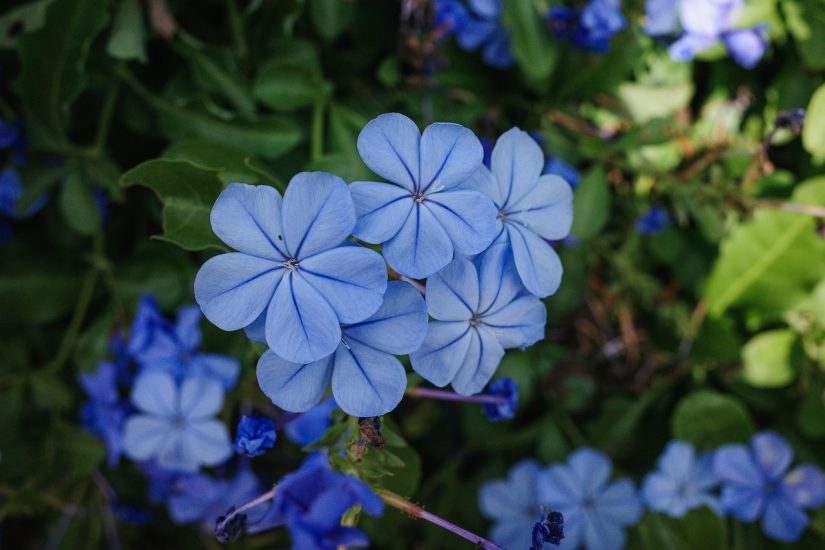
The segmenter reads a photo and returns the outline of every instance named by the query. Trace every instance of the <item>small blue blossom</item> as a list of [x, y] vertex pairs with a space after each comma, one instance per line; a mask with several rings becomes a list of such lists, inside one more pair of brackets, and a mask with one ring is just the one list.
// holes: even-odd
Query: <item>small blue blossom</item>
[[559, 547], [564, 535], [564, 519], [562, 513], [553, 511], [546, 514], [542, 519], [534, 525], [532, 532], [532, 544], [530, 550], [543, 550], [545, 542]]
[[413, 370], [440, 388], [450, 383], [458, 394], [469, 395], [480, 392], [495, 372], [506, 348], [526, 348], [543, 338], [547, 312], [543, 303], [524, 289], [514, 268], [509, 248], [500, 243], [477, 257], [474, 262], [461, 258], [456, 260], [427, 280], [426, 301], [429, 313], [432, 318], [420, 349], [409, 355]]
[[372, 315], [381, 305], [387, 282], [386, 266], [380, 255], [373, 251], [346, 241], [356, 224], [355, 207], [348, 187], [338, 176], [321, 172], [299, 173], [291, 181], [283, 198], [273, 187], [231, 183], [219, 196], [211, 212], [211, 224], [215, 233], [223, 242], [239, 251], [213, 257], [202, 266], [195, 279], [195, 297], [207, 318], [223, 330], [238, 330], [256, 321], [263, 325], [266, 342], [275, 353], [287, 360], [306, 363], [324, 358], [335, 350], [341, 339], [340, 323], [356, 323]]
[[544, 503], [538, 491], [538, 483], [542, 466], [531, 460], [525, 460], [514, 465], [510, 470], [506, 479], [488, 481], [481, 486], [478, 497], [479, 507], [483, 515], [493, 521], [493, 525], [489, 532], [489, 538], [497, 544], [508, 549], [523, 549], [531, 547], [533, 526], [542, 519]]
[[81, 373], [78, 377], [81, 386], [90, 400], [83, 405], [81, 412], [81, 419], [83, 426], [102, 440], [107, 450], [107, 463], [113, 467], [118, 461], [123, 451], [123, 428], [129, 409], [128, 405], [120, 399], [118, 388], [118, 369], [115, 364], [108, 362], [101, 362], [95, 372], [89, 373]]
[[483, 409], [489, 420], [493, 422], [504, 420], [509, 420], [513, 418], [518, 407], [518, 384], [510, 378], [505, 377], [495, 380], [488, 385], [487, 390], [488, 394], [505, 398], [506, 402], [497, 404], [487, 403], [483, 403]]
[[612, 470], [611, 461], [602, 453], [590, 448], [583, 448], [571, 453], [566, 463], [553, 465], [541, 473], [539, 481], [539, 492], [545, 505], [562, 513], [565, 521], [565, 537], [561, 543], [561, 549], [574, 549], [583, 546], [590, 549], [617, 550], [623, 547], [626, 539], [624, 527], [635, 524], [643, 514], [642, 506], [633, 483], [627, 479], [609, 480]]
[[285, 425], [284, 430], [288, 438], [296, 444], [302, 447], [312, 444], [319, 440], [332, 423], [331, 413], [337, 408], [334, 398], [330, 397], [307, 411], [299, 414]]
[[396, 356], [406, 354], [418, 349], [427, 329], [427, 314], [426, 305], [418, 292], [408, 283], [397, 281], [388, 285], [383, 304], [372, 316], [358, 323], [342, 326], [340, 342], [334, 354], [313, 363], [301, 364], [284, 360], [269, 350], [260, 358], [257, 368], [258, 381], [263, 392], [278, 406], [288, 411], [303, 412], [319, 403], [330, 383], [337, 405], [350, 415], [362, 417], [380, 416], [394, 409], [402, 399], [407, 384], [406, 371]]
[[150, 502], [155, 503], [166, 503], [170, 496], [175, 492], [175, 488], [182, 480], [195, 474], [172, 470], [159, 466], [155, 461], [140, 463], [139, 468], [148, 481], [148, 494]]
[[772, 431], [765, 431], [754, 435], [748, 446], [740, 444], [725, 445], [715, 452], [713, 462], [714, 472], [722, 484], [721, 505], [724, 512], [744, 522], [753, 522], [760, 518], [762, 529], [769, 537], [789, 544], [798, 540], [810, 521], [804, 510], [817, 508], [825, 503], [825, 477], [820, 469], [811, 464], [803, 464], [789, 471], [793, 458], [793, 450], [784, 438]]
[[353, 182], [351, 188], [358, 219], [354, 232], [355, 237], [373, 244], [384, 243], [383, 252], [386, 262], [397, 272], [415, 279], [427, 277], [448, 264], [456, 253], [469, 255], [480, 253], [489, 246], [496, 234], [496, 210], [491, 201], [476, 191], [457, 188], [461, 183], [478, 169], [482, 162], [483, 152], [480, 142], [471, 131], [457, 124], [437, 123], [431, 125], [421, 134], [413, 121], [397, 112], [381, 115], [367, 124], [358, 136], [357, 148], [368, 168], [391, 183]]
[[571, 165], [558, 157], [551, 157], [546, 160], [543, 174], [548, 175], [555, 175], [560, 177], [568, 183], [572, 189], [576, 189], [578, 187], [581, 177], [580, 173]]
[[459, 46], [466, 51], [482, 50], [482, 60], [489, 66], [503, 69], [514, 65], [514, 59], [511, 49], [509, 32], [501, 20], [502, 10], [502, 0], [468, 0], [469, 10], [466, 19], [454, 30]]
[[27, 145], [23, 128], [23, 121], [19, 118], [11, 121], [0, 119], [0, 151], [5, 150], [12, 150], [12, 155], [11, 160], [14, 165], [21, 166], [25, 164], [26, 160], [26, 149]]
[[277, 435], [272, 419], [266, 417], [243, 415], [237, 426], [237, 430], [235, 439], [233, 443], [233, 447], [237, 453], [250, 457], [254, 457], [262, 455], [269, 449], [274, 447]]
[[718, 499], [709, 492], [719, 483], [713, 471], [713, 460], [712, 453], [707, 453], [697, 456], [692, 445], [686, 442], [673, 440], [668, 444], [657, 462], [657, 469], [646, 476], [642, 484], [641, 493], [642, 498], [649, 509], [665, 513], [671, 517], [681, 518], [690, 510], [706, 505], [718, 513]]
[[232, 449], [227, 428], [223, 423], [213, 417], [221, 408], [223, 401], [223, 389], [220, 383], [212, 377], [193, 377], [184, 379], [179, 385], [169, 373], [158, 370], [142, 374], [136, 380], [131, 392], [131, 401], [139, 412], [129, 417], [125, 425], [123, 445], [126, 454], [135, 461], [145, 461], [153, 459], [163, 468], [193, 473], [201, 466], [212, 466], [220, 464], [231, 456]]
[[661, 207], [655, 206], [650, 208], [636, 220], [634, 228], [637, 232], [643, 235], [654, 235], [660, 232], [669, 225], [670, 221], [667, 211]]
[[[198, 523], [206, 532], [212, 533], [217, 519], [233, 506], [239, 506], [252, 499], [260, 492], [260, 482], [250, 468], [241, 468], [234, 478], [226, 479], [216, 479], [204, 474], [198, 474], [178, 480], [168, 500], [167, 505], [170, 516], [175, 523], [182, 524]], [[262, 509], [252, 509], [250, 523], [260, 519], [266, 511]]]
[[496, 242], [510, 243], [517, 271], [525, 287], [536, 296], [545, 297], [555, 292], [561, 282], [562, 268], [560, 259], [547, 240], [558, 240], [564, 238], [570, 230], [573, 214], [572, 191], [569, 185], [558, 176], [541, 174], [545, 164], [544, 155], [540, 147], [529, 134], [514, 127], [499, 138], [492, 154], [491, 169], [481, 166], [461, 187], [480, 191], [492, 199], [498, 212], [495, 224]]
[[548, 16], [556, 37], [570, 41], [576, 47], [597, 53], [604, 53], [608, 51], [612, 37], [626, 27], [627, 23], [620, 10], [621, 0], [590, 0], [583, 8], [574, 9], [557, 6], [550, 9]]
[[153, 296], [146, 294], [140, 298], [125, 347], [125, 354], [135, 358], [140, 357], [142, 353], [153, 345], [155, 337], [171, 330], [170, 324], [165, 318], [159, 308]]

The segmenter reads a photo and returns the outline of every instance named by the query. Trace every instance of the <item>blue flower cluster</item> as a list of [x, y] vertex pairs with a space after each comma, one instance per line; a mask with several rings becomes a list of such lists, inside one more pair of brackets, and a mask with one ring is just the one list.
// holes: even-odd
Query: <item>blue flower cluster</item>
[[[482, 165], [482, 145], [471, 131], [457, 124], [434, 123], [421, 133], [413, 121], [399, 113], [381, 115], [364, 126], [356, 145], [365, 165], [388, 182], [358, 181], [349, 185], [333, 174], [318, 172], [297, 174], [282, 197], [274, 188], [232, 183], [220, 194], [210, 215], [214, 233], [237, 251], [216, 256], [204, 263], [195, 280], [195, 298], [209, 320], [224, 330], [244, 329], [250, 338], [268, 345], [256, 368], [261, 389], [279, 408], [302, 413], [320, 402], [330, 385], [337, 405], [347, 414], [363, 417], [382, 415], [396, 408], [408, 384], [405, 369], [396, 356], [409, 355], [414, 370], [439, 387], [451, 383], [458, 393], [469, 395], [482, 390], [497, 368], [505, 349], [528, 346], [543, 338], [546, 310], [539, 298], [552, 294], [560, 285], [562, 266], [549, 241], [564, 238], [572, 222], [572, 190], [559, 176], [541, 175], [546, 161], [541, 149], [527, 133], [515, 128], [502, 135], [492, 152], [491, 169]], [[426, 303], [410, 280], [427, 278]], [[347, 238], [351, 235], [371, 245], [382, 245], [380, 254]], [[388, 282], [385, 261], [401, 281]]]
[[761, 519], [762, 530], [771, 538], [786, 543], [798, 541], [810, 521], [805, 511], [825, 504], [825, 475], [814, 465], [804, 464], [792, 469], [793, 452], [786, 440], [774, 432], [766, 431], [754, 435], [749, 445], [735, 444], [725, 445], [712, 452], [697, 454], [692, 445], [681, 441], [671, 441], [658, 460], [655, 470], [645, 476], [640, 491], [626, 478], [610, 481], [612, 465], [608, 457], [595, 449], [583, 448], [571, 453], [566, 462], [543, 468], [535, 461], [523, 461], [514, 465], [506, 479], [487, 482], [480, 488], [479, 505], [482, 513], [494, 522], [490, 534], [492, 540], [507, 548], [530, 547], [533, 527], [541, 518], [544, 509], [555, 509], [564, 516], [564, 537], [559, 544], [562, 549], [584, 548], [609, 550], [622, 548], [626, 540], [624, 529], [637, 523], [646, 509], [676, 518], [684, 517], [688, 511], [705, 506], [717, 514], [751, 522]]
[[466, 6], [462, 0], [436, 0], [435, 5], [436, 15], [435, 28], [442, 38], [451, 34], [455, 35], [458, 45], [465, 51], [482, 50], [482, 60], [488, 65], [497, 68], [507, 68], [513, 65], [514, 61], [511, 49], [509, 32], [501, 21], [502, 0], [469, 0]]
[[767, 24], [760, 24], [750, 28], [740, 28], [735, 25], [744, 5], [744, 0], [647, 0], [645, 8], [647, 18], [645, 30], [650, 36], [675, 36], [681, 26], [681, 35], [669, 48], [670, 56], [677, 61], [689, 61], [699, 53], [713, 46], [721, 41], [735, 62], [741, 66], [748, 69], [755, 67], [764, 55], [768, 44], [767, 38], [768, 28]]
[[569, 8], [561, 6], [553, 6], [548, 12], [547, 16], [556, 37], [568, 41], [578, 48], [600, 54], [608, 51], [613, 36], [627, 26], [627, 22], [620, 10], [621, 0], [591, 0], [581, 8]]

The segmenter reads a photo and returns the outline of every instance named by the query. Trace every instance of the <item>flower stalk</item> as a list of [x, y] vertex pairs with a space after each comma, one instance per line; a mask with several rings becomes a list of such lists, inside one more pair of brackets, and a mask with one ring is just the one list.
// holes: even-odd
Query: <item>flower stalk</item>
[[508, 398], [500, 395], [482, 394], [467, 396], [461, 395], [453, 392], [415, 387], [410, 387], [404, 392], [410, 397], [434, 399], [448, 401], [475, 403], [498, 405], [508, 404]]

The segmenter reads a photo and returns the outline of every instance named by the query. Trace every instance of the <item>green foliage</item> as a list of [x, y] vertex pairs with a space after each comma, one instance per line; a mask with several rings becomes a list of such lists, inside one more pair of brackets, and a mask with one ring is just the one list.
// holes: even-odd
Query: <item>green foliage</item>
[[727, 548], [726, 543], [726, 529], [725, 524], [721, 518], [707, 507], [703, 507], [691, 511], [683, 518], [677, 520], [659, 513], [647, 512], [637, 527], [638, 539], [638, 548], [642, 549], [653, 550], [665, 548], [676, 550], [689, 550], [699, 548], [710, 550]]
[[747, 342], [742, 351], [744, 366], [744, 377], [747, 382], [757, 387], [779, 387], [787, 385], [794, 380], [798, 370], [794, 365], [793, 351], [797, 340], [796, 335], [789, 329], [778, 329], [760, 333]]
[[520, 67], [524, 72], [529, 81], [535, 84], [541, 84], [550, 76], [558, 60], [558, 47], [550, 41], [544, 28], [544, 23], [532, 0], [514, 0], [504, 3], [504, 19], [511, 33], [513, 53]]
[[825, 83], [818, 88], [811, 98], [807, 108], [806, 123], [803, 130], [802, 139], [806, 150], [812, 154], [817, 161], [822, 162], [825, 158]]
[[738, 399], [710, 390], [698, 390], [681, 399], [674, 410], [671, 423], [671, 430], [674, 438], [692, 443], [701, 449], [712, 449], [729, 442], [744, 442], [754, 433], [754, 423], [743, 404]]

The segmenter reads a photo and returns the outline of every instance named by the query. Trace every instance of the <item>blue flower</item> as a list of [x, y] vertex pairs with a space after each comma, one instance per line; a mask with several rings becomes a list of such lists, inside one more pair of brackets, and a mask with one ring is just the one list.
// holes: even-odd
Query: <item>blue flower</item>
[[[198, 523], [204, 530], [210, 533], [214, 530], [217, 518], [224, 514], [231, 506], [239, 506], [252, 499], [261, 491], [258, 479], [250, 469], [242, 467], [233, 479], [215, 479], [204, 474], [198, 474], [178, 480], [167, 502], [167, 508], [174, 523], [183, 524]], [[260, 518], [266, 510], [253, 508], [251, 522]]]
[[533, 526], [542, 519], [544, 503], [538, 491], [541, 468], [537, 461], [525, 460], [514, 465], [510, 470], [506, 479], [488, 481], [481, 486], [478, 497], [479, 507], [483, 515], [492, 520], [493, 525], [489, 532], [489, 538], [506, 549], [525, 549], [531, 547]]
[[548, 16], [557, 37], [568, 40], [577, 47], [597, 53], [604, 53], [608, 51], [613, 35], [625, 28], [627, 24], [625, 19], [620, 10], [620, 0], [592, 0], [580, 9], [572, 9], [558, 6], [550, 9]]
[[22, 181], [17, 171], [12, 168], [5, 168], [0, 173], [0, 215], [4, 215], [9, 218], [17, 218], [17, 203], [23, 193], [23, 186]]
[[135, 314], [124, 353], [129, 356], [137, 358], [146, 350], [152, 346], [156, 336], [171, 330], [170, 324], [164, 317], [152, 295], [144, 294], [140, 299]]
[[470, 19], [469, 14], [467, 9], [461, 0], [435, 0], [435, 29], [441, 39], [453, 33], [461, 32], [466, 26]]
[[395, 355], [407, 354], [420, 346], [427, 328], [426, 305], [418, 292], [406, 282], [393, 282], [388, 285], [383, 304], [372, 316], [361, 322], [342, 326], [340, 342], [334, 354], [315, 362], [302, 364], [289, 362], [269, 350], [260, 358], [257, 369], [258, 382], [263, 392], [278, 406], [292, 412], [307, 411], [319, 402], [331, 381], [333, 394], [339, 407], [350, 415], [362, 417], [380, 416], [394, 409], [402, 399], [407, 382], [405, 369]]
[[491, 169], [482, 166], [461, 187], [479, 190], [492, 199], [499, 213], [495, 223], [497, 238], [496, 242], [505, 242], [510, 244], [518, 273], [525, 287], [536, 296], [545, 297], [555, 292], [561, 282], [562, 266], [558, 256], [546, 240], [558, 240], [564, 238], [570, 230], [573, 212], [571, 187], [558, 176], [541, 175], [544, 164], [544, 156], [540, 147], [526, 132], [513, 128], [500, 137], [492, 153]]
[[319, 440], [332, 423], [332, 419], [331, 414], [337, 406], [334, 398], [329, 398], [305, 412], [301, 413], [295, 418], [291, 420], [285, 425], [284, 430], [288, 438], [296, 444], [302, 447], [312, 444]]
[[511, 49], [509, 32], [501, 20], [502, 6], [501, 0], [469, 0], [469, 12], [460, 25], [456, 26], [455, 31], [457, 41], [460, 47], [466, 51], [472, 51], [482, 48], [482, 59], [487, 65], [497, 68], [507, 68], [513, 65], [514, 59]]
[[131, 400], [140, 413], [130, 416], [126, 423], [123, 444], [126, 455], [137, 461], [155, 460], [159, 466], [172, 470], [195, 471], [202, 465], [212, 466], [222, 463], [231, 456], [232, 452], [228, 431], [223, 423], [212, 418], [221, 408], [223, 401], [223, 388], [218, 381], [210, 377], [188, 377], [178, 384], [170, 374], [160, 370], [144, 373], [138, 377], [132, 389]]
[[495, 380], [488, 385], [487, 390], [488, 394], [505, 398], [505, 402], [496, 404], [488, 403], [483, 403], [483, 409], [489, 420], [493, 422], [504, 420], [509, 420], [513, 418], [518, 407], [518, 384], [510, 378], [505, 377]]
[[81, 373], [78, 377], [81, 386], [90, 400], [83, 405], [81, 412], [81, 420], [84, 427], [102, 439], [107, 450], [107, 461], [110, 466], [114, 466], [118, 461], [123, 451], [123, 428], [128, 412], [128, 407], [120, 398], [118, 388], [118, 369], [115, 364], [108, 362], [101, 362], [94, 373]]
[[25, 164], [26, 150], [27, 145], [23, 129], [23, 121], [18, 118], [11, 121], [0, 119], [0, 150], [12, 150], [12, 156], [11, 160], [14, 165], [21, 166]]
[[267, 343], [272, 350], [289, 361], [302, 362], [317, 361], [333, 352], [341, 339], [340, 323], [355, 323], [373, 314], [381, 304], [387, 282], [386, 267], [381, 257], [374, 251], [345, 242], [355, 225], [355, 210], [348, 187], [338, 176], [322, 172], [299, 173], [291, 181], [283, 199], [273, 187], [231, 184], [221, 193], [212, 210], [211, 221], [214, 232], [222, 241], [239, 251], [213, 257], [202, 266], [195, 279], [195, 297], [207, 318], [223, 330], [239, 330], [256, 321], [263, 324]]
[[237, 426], [237, 431], [233, 446], [236, 452], [249, 457], [253, 457], [263, 455], [266, 451], [274, 446], [277, 436], [273, 420], [267, 417], [243, 415]]
[[312, 460], [306, 462], [301, 468], [283, 478], [276, 491], [271, 514], [277, 519], [276, 523], [285, 524], [290, 533], [294, 550], [332, 550], [340, 546], [367, 546], [369, 541], [365, 533], [357, 528], [341, 525], [341, 519], [344, 513], [355, 505], [360, 505], [367, 514], [375, 516], [383, 513], [383, 501], [365, 484], [356, 478], [342, 474], [330, 468], [325, 460]]
[[544, 515], [541, 521], [537, 522], [534, 526], [532, 532], [532, 544], [529, 550], [543, 550], [545, 542], [556, 546], [560, 545], [561, 541], [564, 537], [564, 519], [562, 514], [556, 511], [552, 511]]
[[663, 512], [674, 518], [681, 518], [690, 510], [706, 505], [718, 513], [718, 499], [709, 492], [719, 483], [713, 472], [713, 460], [712, 453], [705, 453], [697, 457], [693, 446], [686, 442], [673, 440], [668, 444], [657, 462], [657, 469], [646, 476], [642, 484], [641, 495], [649, 509], [659, 512]]
[[715, 474], [722, 483], [721, 504], [723, 511], [744, 522], [752, 522], [761, 517], [762, 530], [771, 538], [787, 543], [797, 541], [809, 523], [809, 519], [804, 510], [817, 508], [825, 503], [825, 477], [820, 469], [811, 464], [804, 464], [788, 471], [793, 459], [793, 450], [784, 438], [772, 431], [763, 431], [752, 437], [749, 446], [739, 444], [725, 445], [715, 452], [713, 463]]
[[496, 209], [492, 202], [478, 192], [456, 188], [481, 165], [483, 153], [481, 144], [471, 131], [457, 124], [437, 123], [431, 125], [421, 134], [413, 121], [401, 114], [391, 113], [381, 115], [367, 124], [359, 135], [357, 146], [364, 163], [375, 173], [388, 180], [390, 184], [374, 182], [353, 182], [351, 188], [358, 219], [354, 232], [355, 237], [373, 244], [384, 243], [383, 254], [390, 266], [399, 273], [415, 279], [428, 277], [449, 263], [455, 254], [477, 254], [487, 248], [496, 234]]
[[566, 464], [555, 464], [540, 474], [539, 489], [543, 504], [562, 513], [565, 519], [565, 537], [561, 544], [561, 549], [574, 549], [583, 546], [590, 549], [611, 550], [622, 548], [625, 542], [624, 526], [635, 524], [642, 515], [642, 506], [633, 483], [627, 479], [619, 479], [609, 483], [612, 467], [610, 460], [601, 452], [588, 448], [583, 448], [571, 453]]
[[414, 371], [441, 388], [450, 382], [457, 393], [467, 396], [479, 392], [491, 378], [507, 348], [524, 348], [543, 338], [546, 319], [546, 308], [539, 299], [525, 291], [514, 269], [509, 249], [502, 243], [491, 248], [473, 262], [458, 258], [427, 281], [426, 298], [429, 315], [435, 319], [429, 323], [426, 336], [420, 348], [409, 356]]
[[579, 173], [574, 167], [558, 157], [551, 157], [546, 160], [543, 174], [548, 175], [555, 175], [560, 177], [568, 183], [572, 189], [576, 189], [579, 184], [581, 177]]
[[650, 208], [635, 221], [635, 230], [642, 235], [654, 235], [658, 233], [668, 226], [670, 222], [668, 214], [666, 210], [657, 206]]

